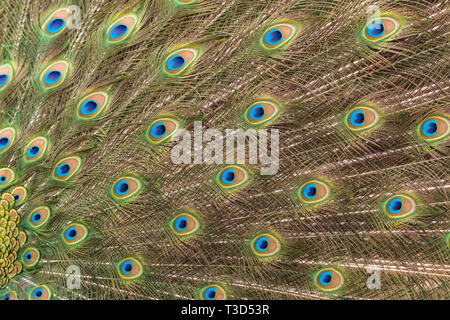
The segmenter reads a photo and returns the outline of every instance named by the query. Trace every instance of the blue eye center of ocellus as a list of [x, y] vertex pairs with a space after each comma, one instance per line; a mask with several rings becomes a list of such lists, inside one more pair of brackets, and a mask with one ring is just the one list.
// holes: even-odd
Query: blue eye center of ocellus
[[127, 26], [123, 24], [120, 24], [111, 29], [110, 36], [112, 39], [116, 39], [121, 37], [128, 31], [128, 27]]
[[9, 139], [6, 137], [4, 137], [0, 139], [0, 149], [2, 149], [6, 147], [6, 145], [7, 147], [9, 143]]
[[95, 101], [91, 100], [87, 100], [82, 104], [81, 109], [82, 113], [85, 114], [89, 115], [96, 112], [98, 108], [98, 104]]
[[39, 290], [35, 290], [34, 295], [35, 298], [40, 298], [43, 294], [43, 290], [41, 289], [37, 289]]
[[124, 181], [119, 181], [121, 182], [117, 183], [115, 190], [117, 194], [121, 195], [125, 195], [128, 191], [129, 190], [129, 186], [128, 182]]
[[164, 125], [159, 125], [157, 126], [156, 127], [156, 131], [155, 129], [156, 134], [160, 136], [161, 135], [163, 135], [166, 131], [166, 129]]
[[57, 18], [53, 20], [48, 24], [47, 31], [50, 33], [55, 33], [59, 31], [63, 28], [65, 24], [65, 20], [64, 20], [60, 18]]
[[0, 182], [2, 183], [6, 182], [7, 178], [5, 176], [1, 176], [0, 178]]
[[323, 285], [327, 285], [331, 283], [332, 279], [332, 274], [330, 272], [327, 272], [323, 273], [320, 277], [320, 283]]
[[180, 55], [175, 55], [168, 60], [167, 64], [167, 68], [172, 71], [176, 71], [183, 67], [185, 64], [185, 59]]
[[40, 148], [36, 146], [32, 146], [29, 150], [29, 154], [33, 156], [37, 155], [39, 153], [40, 149]]
[[8, 75], [4, 74], [1, 74], [0, 77], [0, 87], [1, 87], [6, 83], [8, 79]]
[[234, 182], [235, 180], [235, 171], [232, 169], [228, 169], [224, 171], [221, 177], [222, 181], [226, 184], [230, 184]]
[[402, 207], [402, 200], [398, 198], [391, 200], [389, 204], [389, 211], [392, 213], [399, 213], [401, 211]]
[[316, 196], [317, 192], [317, 188], [316, 185], [312, 184], [311, 185], [307, 185], [304, 189], [303, 194], [306, 198], [311, 199], [312, 199]]
[[375, 21], [371, 23], [368, 28], [368, 34], [372, 37], [379, 37], [383, 35], [384, 33], [384, 26], [382, 22], [380, 21]]
[[123, 182], [120, 186], [120, 191], [122, 192], [126, 192], [128, 189], [128, 184], [124, 183]]
[[259, 244], [259, 248], [262, 249], [266, 249], [268, 246], [268, 242], [266, 240], [262, 240]]
[[263, 237], [259, 239], [258, 238], [256, 245], [257, 250], [261, 252], [265, 252], [268, 248], [269, 244], [269, 239], [267, 237]]
[[394, 201], [392, 207], [394, 210], [398, 210], [401, 209], [402, 205], [401, 202], [397, 201]]
[[226, 173], [225, 176], [225, 180], [229, 182], [233, 181], [235, 177], [235, 176], [234, 172], [230, 171]]
[[433, 136], [437, 133], [438, 127], [436, 120], [430, 120], [424, 123], [422, 131], [424, 135], [429, 136]]
[[45, 82], [48, 84], [54, 84], [59, 81], [62, 76], [61, 72], [59, 71], [51, 71], [47, 73], [45, 77]]
[[215, 298], [217, 294], [216, 290], [215, 288], [211, 288], [209, 289], [208, 289], [205, 295], [207, 299], [211, 300]]
[[354, 126], [360, 126], [364, 124], [365, 119], [365, 115], [363, 111], [354, 111], [351, 116], [350, 121], [351, 119], [351, 124]]
[[186, 228], [188, 223], [186, 218], [185, 217], [181, 217], [177, 219], [175, 225], [176, 223], [176, 227], [178, 231], [184, 231]]
[[252, 120], [260, 120], [264, 117], [265, 113], [264, 107], [261, 105], [257, 105], [253, 107], [252, 108], [249, 113], [249, 115]]
[[32, 219], [33, 222], [39, 222], [41, 219], [41, 214], [37, 212], [33, 214]]
[[63, 163], [59, 165], [57, 169], [57, 175], [58, 175], [63, 177], [68, 175], [70, 171], [70, 165], [66, 163]]
[[20, 198], [19, 195], [14, 195], [14, 198], [15, 202], [19, 201]]
[[274, 29], [266, 33], [265, 39], [266, 43], [267, 43], [270, 45], [274, 45], [278, 44], [283, 40], [283, 36], [282, 32], [278, 29]]
[[129, 274], [132, 271], [133, 267], [133, 262], [129, 261], [123, 263], [121, 268], [123, 273], [125, 274]]
[[153, 137], [157, 139], [164, 137], [167, 131], [166, 125], [164, 123], [160, 122], [161, 123], [155, 123], [157, 124], [153, 125], [150, 132], [152, 136]]
[[30, 261], [32, 257], [31, 253], [27, 253], [25, 256], [25, 259], [28, 263]]
[[66, 234], [66, 238], [70, 240], [71, 240], [75, 239], [78, 233], [76, 228], [74, 227], [70, 227], [72, 228], [67, 229]]

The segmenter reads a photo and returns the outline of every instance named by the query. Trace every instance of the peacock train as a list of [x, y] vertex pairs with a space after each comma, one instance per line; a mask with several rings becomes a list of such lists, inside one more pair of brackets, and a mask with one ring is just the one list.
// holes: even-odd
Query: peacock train
[[[369, 300], [416, 299], [449, 300], [450, 250], [449, 200], [450, 64], [450, 8], [448, 0], [433, 1], [389, 0], [151, 0], [1, 0], [0, 5], [0, 296], [1, 300], [118, 300], [127, 299], [150, 300], [259, 300], [342, 299]], [[198, 147], [193, 147], [194, 156], [174, 159], [174, 150], [179, 150], [180, 132], [191, 133], [199, 122], [205, 136]], [[227, 150], [218, 156], [229, 144], [207, 144], [224, 139], [226, 130], [246, 133], [239, 142], [254, 146], [260, 158]], [[278, 166], [269, 173], [263, 160], [270, 156]], [[196, 152], [201, 149], [200, 158], [208, 161], [196, 161]]]

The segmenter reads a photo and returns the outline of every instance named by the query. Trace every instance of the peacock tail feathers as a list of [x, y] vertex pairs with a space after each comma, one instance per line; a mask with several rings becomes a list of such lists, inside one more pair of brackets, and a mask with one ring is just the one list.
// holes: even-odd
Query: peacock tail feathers
[[[448, 205], [449, 169], [449, 1], [387, 1], [173, 0], [129, 0], [21, 1], [5, 0], [0, 3], [3, 30], [0, 34], [0, 298], [6, 299], [448, 299], [450, 270]], [[247, 132], [242, 143], [265, 142], [270, 154], [257, 160], [226, 150], [226, 132]], [[220, 150], [208, 147], [210, 141], [222, 142]], [[271, 172], [264, 169], [275, 160], [279, 160]], [[179, 142], [187, 142], [188, 154]]]

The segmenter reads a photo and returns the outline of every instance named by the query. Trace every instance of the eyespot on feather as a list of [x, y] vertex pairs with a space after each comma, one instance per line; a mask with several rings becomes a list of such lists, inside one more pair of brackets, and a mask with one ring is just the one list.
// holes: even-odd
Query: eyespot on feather
[[295, 37], [298, 33], [300, 26], [298, 23], [292, 21], [278, 23], [266, 29], [263, 34], [260, 41], [261, 44], [264, 49], [269, 50], [279, 49], [289, 44]]
[[86, 239], [88, 234], [88, 230], [84, 225], [77, 223], [73, 223], [69, 225], [63, 230], [62, 235], [63, 240], [66, 244], [70, 246], [74, 245], [79, 244]]
[[141, 189], [141, 182], [137, 178], [129, 176], [125, 176], [127, 177], [122, 177], [117, 180], [114, 184], [111, 190], [112, 197], [118, 200], [128, 200], [134, 196], [138, 194]]
[[2, 300], [18, 300], [17, 293], [14, 291], [10, 291], [6, 293], [2, 296]]
[[3, 168], [1, 169], [0, 170], [0, 189], [3, 189], [7, 187], [14, 181], [15, 177], [14, 171], [8, 168]]
[[188, 213], [182, 213], [177, 215], [171, 220], [170, 225], [170, 226], [172, 230], [176, 235], [183, 236], [191, 235], [199, 230], [200, 224], [197, 218], [194, 216]]
[[25, 187], [19, 186], [12, 190], [12, 194], [14, 198], [15, 204], [16, 205], [20, 205], [26, 200], [27, 196], [27, 191]]
[[108, 105], [109, 101], [109, 94], [104, 91], [96, 91], [87, 95], [78, 103], [77, 108], [77, 115], [78, 119], [83, 120], [91, 120], [96, 118], [105, 110]]
[[421, 122], [418, 127], [418, 133], [420, 138], [428, 143], [433, 143], [438, 142], [445, 139], [449, 136], [450, 130], [450, 123], [449, 119], [444, 116], [436, 115], [434, 116], [428, 117]]
[[52, 37], [56, 36], [60, 34], [65, 30], [67, 26], [67, 22], [70, 16], [70, 14], [67, 8], [60, 8], [55, 11], [47, 18], [42, 26], [42, 29], [44, 33], [48, 36]]
[[330, 292], [338, 290], [344, 285], [344, 278], [341, 272], [336, 269], [332, 268], [325, 268], [318, 271], [314, 276], [314, 283], [319, 289], [323, 291]]
[[40, 253], [38, 249], [34, 248], [29, 248], [24, 251], [24, 252], [21, 259], [22, 260], [22, 264], [27, 268], [31, 268], [35, 266], [39, 261], [40, 257]]
[[391, 15], [381, 15], [378, 19], [374, 19], [369, 21], [365, 26], [362, 33], [363, 38], [370, 43], [378, 43], [392, 38], [400, 31], [401, 27], [401, 23], [398, 17]]
[[186, 47], [178, 50], [168, 55], [164, 62], [164, 71], [169, 75], [178, 75], [182, 73], [191, 66], [192, 66], [198, 57], [199, 52], [197, 49], [193, 48]]
[[404, 194], [397, 194], [390, 197], [385, 201], [383, 205], [383, 209], [385, 213], [389, 218], [394, 219], [402, 219], [412, 215], [416, 211], [417, 207], [416, 201], [411, 196]]
[[11, 83], [14, 77], [14, 70], [11, 64], [7, 63], [9, 64], [6, 64], [0, 65], [0, 93], [6, 89]]
[[138, 19], [135, 14], [129, 14], [121, 17], [115, 20], [107, 29], [106, 34], [106, 38], [108, 42], [112, 44], [119, 43], [127, 39], [132, 34], [136, 27]]
[[50, 64], [50, 65], [45, 68], [45, 70], [41, 73], [40, 80], [41, 85], [46, 89], [55, 88], [62, 84], [66, 78], [69, 71], [69, 64], [65, 61], [61, 60]]
[[212, 284], [205, 287], [200, 290], [200, 299], [203, 300], [226, 300], [227, 296], [225, 290], [220, 286], [216, 284]]
[[80, 158], [76, 156], [70, 156], [58, 161], [58, 162], [54, 168], [52, 173], [53, 179], [57, 180], [58, 181], [66, 181], [70, 179], [78, 172], [81, 167], [82, 162], [81, 158]]
[[330, 198], [331, 194], [331, 189], [329, 185], [323, 181], [315, 179], [305, 182], [298, 190], [298, 196], [301, 201], [306, 204], [314, 204], [321, 203], [326, 201]]
[[143, 273], [143, 267], [141, 262], [134, 258], [130, 257], [125, 259], [118, 263], [117, 267], [116, 267], [120, 277], [124, 279], [136, 279], [142, 275]]
[[229, 165], [231, 166], [227, 166], [220, 171], [216, 177], [216, 180], [219, 185], [220, 186], [225, 189], [233, 189], [237, 187], [241, 186], [246, 183], [249, 179], [249, 174], [245, 168], [233, 165]]
[[15, 141], [16, 135], [16, 131], [13, 127], [8, 127], [3, 129], [0, 132], [0, 155], [4, 153], [11, 148]]
[[147, 132], [147, 139], [152, 143], [157, 144], [167, 140], [175, 134], [176, 130], [178, 130], [181, 124], [177, 120], [169, 118], [161, 118], [154, 121], [150, 126]]
[[28, 216], [28, 222], [32, 229], [38, 229], [42, 227], [49, 221], [50, 215], [51, 212], [49, 207], [44, 206], [40, 206], [30, 211], [29, 215]]
[[47, 150], [48, 144], [48, 140], [44, 137], [36, 137], [25, 147], [24, 151], [24, 155], [26, 162], [33, 162], [38, 160], [42, 158], [45, 154]]
[[281, 244], [279, 240], [274, 236], [270, 234], [266, 233], [258, 236], [254, 238], [251, 242], [251, 248], [255, 255], [262, 257], [271, 257], [279, 253], [281, 249]]
[[264, 124], [269, 122], [275, 119], [279, 115], [280, 107], [278, 104], [273, 101], [265, 100], [261, 100], [254, 103], [245, 111], [244, 118], [248, 124], [255, 125], [255, 126]]
[[366, 131], [374, 128], [380, 123], [381, 117], [380, 113], [375, 108], [367, 106], [356, 106], [349, 111], [345, 117], [345, 123], [348, 129], [349, 129], [355, 133]]
[[29, 296], [29, 300], [50, 300], [51, 298], [51, 293], [50, 289], [46, 286], [45, 285], [41, 285], [36, 287], [31, 290]]

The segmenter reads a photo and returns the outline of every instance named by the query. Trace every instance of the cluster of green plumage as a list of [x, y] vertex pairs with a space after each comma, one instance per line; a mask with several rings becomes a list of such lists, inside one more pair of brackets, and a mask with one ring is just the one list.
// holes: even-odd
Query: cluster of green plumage
[[[3, 194], [0, 227], [1, 299], [254, 299], [448, 299], [450, 269], [448, 209], [449, 65], [448, 19], [450, 10], [447, 2], [377, 1], [183, 0], [127, 0], [23, 1], [7, 0], [0, 3], [3, 31], [0, 36], [0, 190]], [[173, 163], [171, 158], [172, 138], [180, 128], [192, 130], [195, 121], [202, 121], [204, 128], [231, 129], [278, 129], [280, 133], [279, 170], [275, 175], [260, 175], [261, 164]], [[366, 284], [369, 269], [380, 271], [381, 287], [374, 289]], [[380, 17], [368, 19], [368, 5], [380, 7]], [[78, 5], [80, 15], [74, 20], [71, 5]], [[74, 288], [67, 283], [76, 276], [80, 285]], [[80, 275], [70, 274], [74, 266]]]
[[0, 258], [0, 287], [3, 288], [7, 285], [9, 278], [12, 278], [22, 271], [22, 266], [20, 262], [16, 261], [19, 249], [23, 243], [23, 233], [20, 233], [18, 226], [20, 222], [20, 217], [14, 207], [15, 200], [11, 194], [4, 194], [1, 201], [0, 216], [1, 216], [0, 225], [0, 249], [1, 253]]

